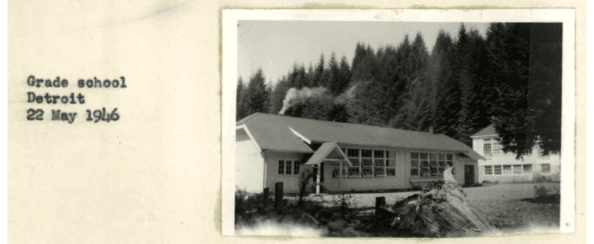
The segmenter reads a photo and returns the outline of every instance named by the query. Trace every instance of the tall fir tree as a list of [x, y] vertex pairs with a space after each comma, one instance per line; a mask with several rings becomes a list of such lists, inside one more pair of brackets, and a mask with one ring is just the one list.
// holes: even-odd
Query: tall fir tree
[[269, 110], [265, 106], [267, 102], [268, 97], [267, 90], [265, 83], [265, 79], [261, 67], [250, 79], [247, 89], [248, 93], [246, 95], [248, 99], [247, 102], [247, 116], [257, 112], [264, 112]]
[[433, 122], [434, 132], [452, 136], [456, 134], [457, 114], [455, 109], [459, 103], [458, 100], [460, 95], [458, 87], [454, 78], [453, 65], [453, 61], [456, 57], [456, 49], [451, 37], [445, 31], [440, 31], [437, 38], [436, 43], [432, 52], [432, 77], [434, 86], [438, 92], [436, 93], [434, 117]]
[[245, 93], [245, 88], [241, 77], [240, 77], [237, 84], [236, 95], [236, 120], [239, 120], [245, 117], [246, 115], [244, 99], [243, 100]]
[[430, 126], [433, 117], [432, 110], [432, 106], [433, 100], [431, 96], [434, 94], [433, 88], [427, 72], [428, 62], [429, 62], [427, 50], [421, 35], [417, 34], [410, 50], [409, 61], [411, 65], [408, 72], [401, 75], [404, 79], [413, 79], [406, 82], [408, 87], [405, 92], [401, 97], [402, 101], [397, 113], [390, 122], [391, 127], [410, 130], [424, 131]]
[[317, 87], [321, 85], [321, 81], [323, 74], [325, 70], [325, 63], [323, 54], [321, 54], [317, 65], [315, 69], [313, 78], [311, 82], [311, 86], [313, 87]]

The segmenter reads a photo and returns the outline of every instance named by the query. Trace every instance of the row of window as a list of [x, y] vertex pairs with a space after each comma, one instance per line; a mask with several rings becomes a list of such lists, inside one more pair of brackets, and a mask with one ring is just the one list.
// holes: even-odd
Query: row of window
[[339, 167], [333, 167], [332, 174], [334, 178], [342, 177], [345, 178], [370, 177], [387, 177], [396, 175], [395, 164], [396, 166], [394, 159], [390, 157], [390, 151], [386, 150], [358, 149], [350, 148], [345, 148], [344, 150], [349, 160], [353, 164], [350, 166], [342, 166], [342, 173]]
[[[349, 160], [352, 164], [351, 166], [343, 165], [341, 171], [341, 167], [332, 167], [332, 175], [335, 179], [339, 177], [346, 178], [373, 177], [391, 177], [396, 176], [396, 164], [393, 158], [390, 157], [390, 151], [385, 150], [357, 149], [350, 148], [344, 149]], [[411, 176], [427, 177], [434, 176], [441, 176], [447, 166], [453, 167], [453, 154], [418, 152], [411, 152]], [[280, 160], [278, 164], [278, 174], [285, 175], [295, 175], [299, 174], [299, 169], [300, 161]], [[491, 172], [494, 170], [485, 168], [485, 172]]]
[[300, 161], [280, 160], [278, 164], [278, 174], [290, 175], [294, 174], [295, 175], [299, 174]]
[[438, 176], [442, 175], [444, 170], [448, 166], [453, 167], [453, 154], [435, 153], [431, 153], [411, 152], [411, 176], [418, 176], [423, 177]]
[[[514, 174], [523, 174], [532, 173], [532, 164], [525, 164], [521, 165], [498, 165], [484, 166], [484, 171], [485, 175], [491, 175]], [[541, 172], [544, 173], [549, 173], [550, 171], [550, 164], [541, 164]]]

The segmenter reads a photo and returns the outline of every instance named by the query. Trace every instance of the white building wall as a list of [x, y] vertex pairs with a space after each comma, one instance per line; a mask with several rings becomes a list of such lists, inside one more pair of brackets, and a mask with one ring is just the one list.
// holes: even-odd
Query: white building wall
[[236, 187], [242, 190], [253, 193], [259, 193], [263, 191], [264, 177], [264, 160], [260, 151], [254, 141], [250, 139], [246, 132], [242, 129], [236, 131], [236, 156], [235, 175]]
[[[500, 182], [520, 182], [531, 181], [535, 179], [535, 176], [544, 176], [551, 180], [557, 181], [559, 180], [560, 166], [560, 155], [554, 154], [544, 157], [538, 155], [539, 147], [534, 147], [532, 155], [524, 155], [522, 159], [516, 159], [516, 155], [511, 153], [499, 154], [494, 153], [492, 156], [485, 156], [486, 160], [479, 160], [479, 181]], [[483, 145], [485, 137], [473, 138], [473, 142], [474, 150], [484, 156], [484, 149]], [[513, 169], [513, 165], [526, 165], [528, 164], [533, 166], [531, 172], [525, 172], [523, 171], [519, 174], [514, 174]], [[491, 174], [489, 175], [485, 174], [485, 166], [501, 166], [502, 170], [502, 174], [500, 175]], [[512, 174], [506, 174], [503, 170], [503, 165], [510, 165], [512, 168]], [[550, 164], [550, 172], [546, 173], [542, 173], [542, 164]]]
[[283, 174], [279, 174], [278, 169], [280, 160], [286, 161], [287, 160], [300, 162], [300, 172], [306, 168], [303, 161], [305, 155], [300, 153], [281, 152], [268, 151], [264, 153], [265, 157], [265, 164], [264, 171], [266, 172], [265, 177], [265, 187], [269, 188], [271, 193], [275, 191], [275, 184], [278, 182], [283, 182], [283, 193], [299, 193], [298, 181], [299, 183], [299, 172], [297, 175], [293, 172], [289, 175]]

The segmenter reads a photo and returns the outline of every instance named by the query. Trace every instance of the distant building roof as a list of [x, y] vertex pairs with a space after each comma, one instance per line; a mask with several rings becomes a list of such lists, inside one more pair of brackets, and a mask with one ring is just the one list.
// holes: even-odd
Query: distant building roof
[[[237, 126], [244, 125], [248, 128], [253, 137], [262, 149], [310, 153], [314, 151], [299, 137], [304, 136], [313, 143], [336, 142], [340, 144], [371, 146], [382, 146], [400, 148], [442, 150], [463, 152], [473, 159], [484, 159], [479, 154], [463, 143], [447, 136], [424, 132], [411, 131], [365, 125], [325, 121], [291, 117], [289, 116], [255, 113], [237, 122]], [[293, 131], [298, 132], [297, 136]]]
[[497, 135], [497, 134], [494, 128], [493, 124], [490, 125], [484, 128], [478, 132], [471, 136], [472, 137], [486, 136]]

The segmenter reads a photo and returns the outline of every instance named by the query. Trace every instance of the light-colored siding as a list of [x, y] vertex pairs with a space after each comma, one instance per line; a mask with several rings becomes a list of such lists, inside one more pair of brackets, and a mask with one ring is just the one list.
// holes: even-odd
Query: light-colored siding
[[263, 191], [264, 175], [264, 160], [260, 151], [254, 141], [250, 139], [246, 132], [242, 129], [236, 130], [236, 161], [235, 174], [236, 186], [240, 189], [249, 192], [258, 193]]
[[283, 193], [299, 193], [298, 181], [299, 183], [299, 174], [290, 174], [292, 175], [280, 174], [278, 172], [278, 164], [280, 160], [289, 160], [293, 161], [297, 160], [301, 161], [300, 172], [304, 170], [304, 164], [303, 159], [305, 155], [300, 153], [280, 152], [268, 151], [264, 153], [266, 160], [265, 170], [266, 172], [266, 180], [265, 187], [269, 188], [270, 192], [274, 192], [276, 182], [283, 182]]
[[[515, 154], [509, 153], [494, 154], [490, 157], [486, 157], [486, 160], [479, 160], [479, 182], [487, 181], [494, 182], [496, 181], [501, 182], [513, 182], [532, 181], [535, 176], [542, 175], [554, 180], [559, 180], [560, 166], [560, 155], [555, 154], [545, 157], [543, 157], [536, 154], [540, 151], [538, 147], [533, 147], [533, 155], [526, 155], [521, 159], [516, 159]], [[523, 165], [528, 164], [532, 165], [532, 172], [529, 173], [513, 174], [513, 165]], [[502, 166], [502, 175], [485, 175], [485, 166], [494, 166], [498, 165]], [[473, 143], [474, 149], [482, 155], [483, 155], [483, 138], [474, 138]], [[512, 169], [512, 174], [505, 174], [503, 171], [503, 165], [511, 165]], [[541, 170], [542, 164], [549, 164], [551, 171], [548, 173], [542, 173]]]

